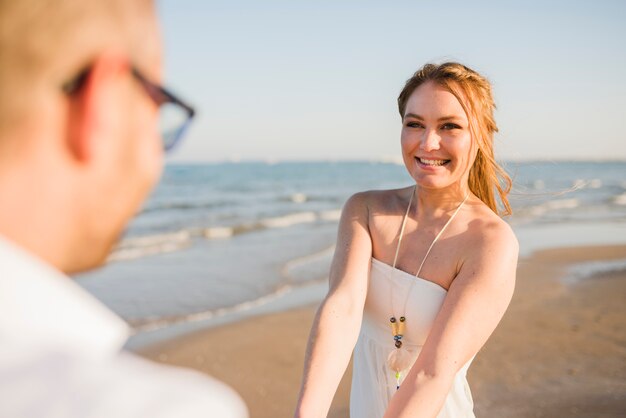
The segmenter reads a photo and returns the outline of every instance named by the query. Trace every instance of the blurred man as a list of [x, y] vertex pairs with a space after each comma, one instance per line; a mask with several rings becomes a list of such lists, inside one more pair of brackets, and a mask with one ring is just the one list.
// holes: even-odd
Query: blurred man
[[[178, 138], [194, 111], [160, 87], [161, 49], [153, 1], [141, 0], [0, 0], [0, 417], [246, 417], [245, 407], [237, 395], [224, 385], [194, 372], [160, 366], [121, 351], [129, 332], [125, 323], [65, 276], [101, 265], [129, 219], [138, 209], [161, 173], [163, 149]], [[186, 118], [163, 138], [158, 129], [158, 108], [166, 102], [178, 108]]]

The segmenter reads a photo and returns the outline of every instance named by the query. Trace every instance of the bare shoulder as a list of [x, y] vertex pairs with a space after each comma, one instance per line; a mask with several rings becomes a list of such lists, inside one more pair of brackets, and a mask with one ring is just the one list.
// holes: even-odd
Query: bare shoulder
[[478, 262], [482, 262], [488, 259], [491, 263], [495, 260], [511, 263], [516, 263], [519, 250], [519, 244], [514, 232], [508, 223], [480, 201], [472, 205], [472, 212], [467, 224], [468, 226], [466, 239], [469, 248], [468, 257]]
[[404, 188], [384, 190], [371, 190], [359, 192], [352, 195], [347, 201], [344, 207], [344, 210], [348, 209], [353, 210], [360, 208], [365, 208], [369, 211], [386, 213], [399, 207], [403, 208], [407, 205], [410, 198], [413, 186]]

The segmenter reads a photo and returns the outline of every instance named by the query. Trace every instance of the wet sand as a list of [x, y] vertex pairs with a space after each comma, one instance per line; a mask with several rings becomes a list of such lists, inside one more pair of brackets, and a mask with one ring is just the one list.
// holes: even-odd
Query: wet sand
[[[475, 412], [478, 417], [550, 417], [626, 417], [626, 270], [608, 271], [575, 281], [564, 278], [575, 263], [603, 260], [626, 260], [626, 246], [602, 246], [544, 250], [520, 261], [515, 295], [506, 315], [469, 370], [468, 377], [475, 401]], [[254, 418], [279, 418], [292, 416], [299, 388], [305, 348], [316, 305], [263, 316], [194, 333], [160, 345], [143, 349], [140, 354], [163, 363], [193, 368], [224, 381], [236, 389], [247, 403]], [[348, 417], [350, 366], [334, 399], [329, 418]]]

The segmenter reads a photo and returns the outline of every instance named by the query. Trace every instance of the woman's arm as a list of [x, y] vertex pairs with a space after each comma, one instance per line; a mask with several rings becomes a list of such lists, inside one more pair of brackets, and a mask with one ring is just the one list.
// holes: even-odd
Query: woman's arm
[[365, 193], [353, 195], [345, 204], [339, 226], [337, 243], [330, 273], [329, 292], [318, 310], [310, 335], [305, 361], [304, 374], [295, 417], [300, 418], [319, 418], [326, 417], [335, 392], [347, 366], [359, 333], [367, 288], [370, 260], [372, 248], [368, 227], [368, 211]]
[[436, 417], [442, 407], [456, 374], [478, 351], [482, 347], [501, 319], [511, 299], [514, 287], [518, 253], [518, 242], [507, 224], [502, 223], [486, 228], [476, 243], [472, 243], [457, 276], [451, 285], [442, 307], [430, 331], [427, 339], [415, 363], [398, 391], [393, 397], [384, 418], [427, 418]]

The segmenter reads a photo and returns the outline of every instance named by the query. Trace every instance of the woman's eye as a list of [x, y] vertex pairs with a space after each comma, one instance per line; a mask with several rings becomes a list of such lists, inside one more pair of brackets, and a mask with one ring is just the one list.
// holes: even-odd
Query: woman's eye
[[442, 124], [442, 129], [447, 130], [459, 129], [462, 128], [458, 125], [453, 123], [447, 123], [443, 125]]
[[414, 128], [421, 128], [423, 127], [422, 124], [421, 124], [417, 122], [407, 122], [406, 125], [407, 127]]

